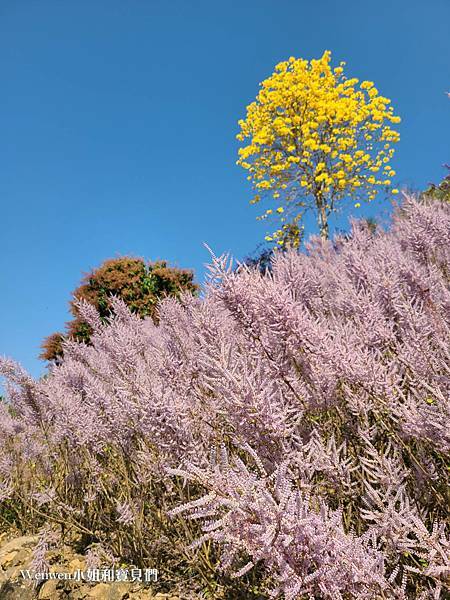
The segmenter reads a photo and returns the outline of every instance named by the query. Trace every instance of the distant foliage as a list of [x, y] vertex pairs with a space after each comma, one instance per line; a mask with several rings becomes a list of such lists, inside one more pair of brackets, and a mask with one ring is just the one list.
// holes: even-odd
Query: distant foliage
[[127, 257], [105, 260], [101, 266], [85, 275], [80, 285], [72, 294], [73, 298], [70, 303], [70, 310], [74, 317], [66, 326], [66, 334], [55, 333], [46, 338], [41, 346], [43, 350], [40, 356], [43, 360], [54, 361], [60, 359], [63, 353], [63, 339], [71, 338], [80, 341], [89, 342], [92, 330], [88, 323], [81, 318], [77, 306], [77, 301], [83, 299], [93, 305], [98, 311], [100, 319], [104, 321], [111, 316], [111, 293], [122, 299], [130, 309], [141, 317], [149, 316], [155, 319], [157, 315], [156, 307], [159, 299], [168, 296], [179, 296], [182, 291], [198, 292], [198, 287], [193, 280], [194, 276], [192, 271], [169, 266], [165, 260], [147, 264], [142, 258]]
[[305, 212], [312, 209], [317, 215], [321, 236], [328, 238], [328, 218], [346, 198], [352, 197], [357, 208], [362, 201], [373, 200], [380, 189], [394, 193], [399, 192], [391, 186], [395, 172], [390, 164], [394, 153], [393, 144], [399, 141], [399, 134], [390, 125], [400, 123], [400, 118], [394, 115], [389, 99], [380, 94], [373, 82], [349, 78], [344, 75], [344, 62], [333, 69], [331, 65], [331, 53], [327, 50], [320, 59], [309, 61], [292, 57], [276, 66], [273, 74], [261, 83], [261, 88], [255, 101], [248, 106], [246, 118], [239, 121], [241, 130], [237, 138], [246, 144], [239, 149], [238, 164], [246, 170], [255, 192], [252, 203], [258, 203], [264, 195], [273, 201], [260, 219], [277, 216], [282, 226], [265, 239], [283, 246], [289, 243], [299, 247], [302, 231], [301, 221]]
[[450, 165], [445, 165], [448, 173], [444, 178], [438, 185], [434, 184], [430, 184], [429, 188], [423, 193], [424, 196], [441, 201], [450, 202]]
[[244, 258], [241, 265], [237, 266], [237, 271], [244, 266], [252, 268], [257, 268], [260, 272], [263, 275], [272, 270], [272, 266], [274, 255], [274, 249], [271, 247], [264, 247], [263, 249], [259, 248], [254, 252], [250, 255]]
[[256, 267], [233, 271], [226, 257], [214, 259], [204, 299], [183, 293], [179, 302], [169, 297], [159, 305], [159, 323], [133, 315], [121, 299], [112, 299], [113, 316], [103, 324], [96, 309], [83, 300], [75, 303], [79, 316], [92, 328], [91, 345], [66, 340], [63, 361], [42, 381], [34, 381], [14, 361], [2, 359], [0, 368], [7, 381], [9, 408], [0, 404], [0, 516], [26, 531], [48, 523], [79, 533], [79, 545], [89, 553], [102, 551], [120, 560], [142, 565], [150, 555], [156, 565], [164, 565], [166, 578], [194, 591], [207, 590], [213, 598], [358, 599], [445, 599], [450, 592], [450, 543], [446, 522], [449, 516], [450, 442], [449, 355], [450, 339], [450, 205], [436, 201], [421, 202], [406, 198], [388, 233], [355, 220], [349, 240], [311, 238], [304, 253], [276, 253], [271, 273], [262, 276]]

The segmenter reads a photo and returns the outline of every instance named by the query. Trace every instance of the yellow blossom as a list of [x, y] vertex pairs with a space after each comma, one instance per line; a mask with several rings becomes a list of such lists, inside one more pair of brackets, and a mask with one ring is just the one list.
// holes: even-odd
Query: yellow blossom
[[[333, 69], [331, 65], [331, 53], [326, 50], [320, 59], [309, 60], [292, 57], [279, 63], [272, 75], [262, 82], [257, 98], [247, 108], [246, 118], [239, 121], [240, 130], [236, 138], [242, 142], [237, 163], [247, 170], [255, 191], [273, 196], [284, 202], [284, 207], [295, 207], [301, 197], [303, 205], [317, 209], [322, 234], [327, 235], [327, 219], [329, 214], [337, 208], [339, 201], [352, 196], [358, 209], [362, 200], [374, 200], [379, 186], [390, 185], [390, 178], [396, 175], [390, 164], [394, 153], [393, 145], [399, 141], [399, 134], [390, 127], [401, 119], [393, 113], [389, 98], [380, 95], [373, 82], [344, 77], [344, 61]], [[279, 243], [283, 236], [281, 229], [270, 236]], [[288, 222], [282, 205], [275, 211]], [[374, 174], [382, 169], [383, 177], [376, 178]], [[288, 214], [295, 216], [295, 211], [290, 210]]]

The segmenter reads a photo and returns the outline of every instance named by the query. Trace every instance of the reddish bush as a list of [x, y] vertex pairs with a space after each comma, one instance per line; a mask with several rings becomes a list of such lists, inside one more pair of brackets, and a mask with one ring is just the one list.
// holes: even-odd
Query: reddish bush
[[86, 274], [83, 278], [81, 284], [72, 294], [73, 298], [70, 302], [70, 310], [74, 318], [66, 324], [66, 333], [55, 333], [47, 337], [40, 346], [43, 350], [39, 357], [45, 360], [59, 362], [63, 354], [62, 340], [70, 338], [89, 343], [92, 330], [88, 324], [81, 318], [76, 303], [80, 300], [85, 300], [96, 308], [103, 322], [112, 315], [111, 306], [111, 295], [119, 296], [132, 311], [142, 317], [150, 317], [157, 321], [157, 304], [160, 299], [169, 296], [178, 296], [183, 290], [196, 294], [199, 286], [193, 282], [193, 271], [169, 267], [165, 261], [146, 263], [142, 258], [127, 257], [105, 260], [101, 266]]

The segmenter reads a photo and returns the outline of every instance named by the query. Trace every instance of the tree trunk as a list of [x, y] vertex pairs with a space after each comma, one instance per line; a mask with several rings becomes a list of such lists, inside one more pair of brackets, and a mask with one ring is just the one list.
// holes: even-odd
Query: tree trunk
[[318, 222], [320, 231], [320, 235], [322, 239], [329, 239], [328, 217], [325, 206], [320, 202], [318, 205]]

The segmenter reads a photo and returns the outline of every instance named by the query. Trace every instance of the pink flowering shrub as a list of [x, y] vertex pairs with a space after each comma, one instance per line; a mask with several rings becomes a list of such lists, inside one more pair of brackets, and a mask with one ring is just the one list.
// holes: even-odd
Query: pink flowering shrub
[[168, 579], [183, 579], [190, 568], [198, 589], [209, 587], [217, 597], [242, 598], [361, 599], [444, 598], [450, 591], [450, 540], [445, 525], [449, 515], [450, 435], [450, 205], [407, 198], [395, 214], [390, 232], [372, 232], [360, 222], [354, 222], [350, 239], [310, 240], [305, 253], [276, 254], [270, 274], [243, 266], [233, 273], [227, 257], [214, 259], [203, 298], [164, 299], [159, 308], [159, 324], [133, 316], [121, 301], [113, 299], [115, 316], [104, 325], [91, 305], [79, 303], [79, 311], [94, 331], [90, 345], [65, 341], [64, 360], [44, 379], [35, 382], [15, 363], [3, 358], [0, 369], [8, 381], [8, 402], [0, 408], [0, 508], [3, 520], [29, 531], [44, 522], [76, 533], [89, 556], [101, 551], [142, 566], [158, 557]]

